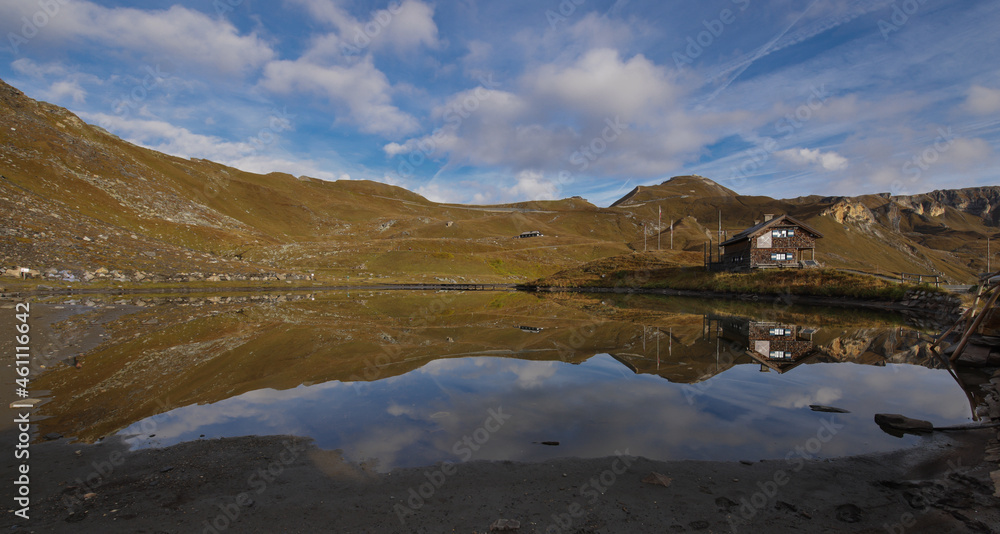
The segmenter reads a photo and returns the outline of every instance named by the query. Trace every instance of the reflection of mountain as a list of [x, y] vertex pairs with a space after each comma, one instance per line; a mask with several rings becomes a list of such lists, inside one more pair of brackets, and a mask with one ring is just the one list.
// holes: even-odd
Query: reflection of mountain
[[[176, 407], [215, 402], [260, 389], [289, 390], [299, 386], [329, 382], [373, 381], [402, 375], [438, 359], [474, 356], [495, 356], [579, 364], [597, 354], [608, 353], [637, 373], [655, 374], [677, 384], [702, 382], [740, 363], [754, 363], [744, 345], [728, 340], [720, 321], [687, 312], [684, 301], [671, 300], [655, 313], [639, 313], [626, 319], [605, 317], [595, 303], [593, 309], [527, 293], [365, 292], [336, 292], [300, 298], [215, 297], [207, 299], [132, 300], [145, 306], [104, 326], [109, 340], [85, 355], [83, 369], [58, 368], [35, 379], [34, 387], [51, 391], [51, 399], [40, 409], [42, 433], [56, 431], [88, 441], [110, 434], [132, 423]], [[815, 339], [817, 353], [808, 360], [911, 363], [928, 362], [922, 349], [910, 349], [908, 340], [888, 332], [830, 325], [828, 319]], [[532, 325], [529, 332], [519, 326]]]

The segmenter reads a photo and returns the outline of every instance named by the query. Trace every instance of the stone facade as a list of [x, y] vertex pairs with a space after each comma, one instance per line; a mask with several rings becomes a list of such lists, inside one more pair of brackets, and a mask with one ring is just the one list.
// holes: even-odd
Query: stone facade
[[802, 261], [815, 259], [816, 238], [822, 237], [819, 233], [787, 216], [782, 216], [746, 230], [724, 243], [720, 261], [716, 267], [727, 270], [748, 270], [761, 267], [803, 267]]

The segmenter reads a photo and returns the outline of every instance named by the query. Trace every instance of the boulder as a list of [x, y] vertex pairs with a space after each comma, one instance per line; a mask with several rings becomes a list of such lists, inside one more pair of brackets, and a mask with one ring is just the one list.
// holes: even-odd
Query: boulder
[[883, 431], [901, 438], [902, 433], [925, 433], [933, 431], [933, 424], [927, 421], [919, 420], [911, 418], [898, 414], [876, 414], [873, 419], [880, 427]]

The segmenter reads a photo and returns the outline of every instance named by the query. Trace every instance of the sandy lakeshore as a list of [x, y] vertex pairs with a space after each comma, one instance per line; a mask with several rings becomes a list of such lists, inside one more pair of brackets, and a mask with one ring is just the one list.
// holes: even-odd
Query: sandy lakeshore
[[[343, 461], [338, 452], [316, 449], [309, 440], [291, 437], [253, 437], [195, 441], [164, 448], [131, 452], [117, 439], [87, 446], [61, 439], [31, 446], [31, 518], [26, 521], [7, 512], [1, 526], [8, 532], [114, 532], [159, 533], [274, 532], [488, 532], [501, 518], [520, 525], [516, 532], [997, 532], [1000, 528], [1000, 499], [994, 497], [983, 450], [991, 429], [928, 437], [917, 447], [891, 453], [806, 462], [801, 455], [785, 460], [731, 462], [659, 461], [623, 456], [599, 459], [565, 459], [540, 463], [474, 462], [395, 470], [383, 475]], [[652, 473], [662, 474], [668, 486], [642, 482]]]

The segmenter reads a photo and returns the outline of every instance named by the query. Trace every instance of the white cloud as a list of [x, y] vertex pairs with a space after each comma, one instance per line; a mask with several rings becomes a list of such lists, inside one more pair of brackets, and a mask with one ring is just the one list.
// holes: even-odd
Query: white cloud
[[[43, 41], [65, 42], [91, 41], [123, 51], [136, 51], [148, 57], [194, 67], [205, 72], [229, 75], [245, 73], [260, 66], [275, 55], [271, 47], [254, 33], [242, 35], [229, 21], [176, 5], [166, 10], [145, 10], [130, 8], [109, 8], [80, 0], [60, 0], [57, 4], [61, 6], [59, 12], [52, 16], [36, 38]], [[0, 6], [0, 19], [15, 24], [24, 17], [31, 17], [38, 9], [36, 2], [2, 2]]]
[[973, 85], [970, 89], [965, 104], [966, 109], [974, 113], [985, 115], [1000, 113], [1000, 89], [993, 89], [977, 85]]
[[81, 117], [106, 129], [135, 144], [178, 157], [206, 159], [246, 171], [263, 174], [280, 172], [329, 180], [337, 179], [338, 174], [324, 169], [323, 165], [311, 160], [298, 160], [286, 155], [275, 155], [281, 151], [277, 146], [261, 146], [250, 141], [242, 142], [232, 142], [213, 136], [202, 135], [161, 120], [132, 119], [103, 113], [80, 113]]
[[458, 191], [458, 188], [453, 185], [433, 181], [420, 186], [414, 191], [418, 194], [429, 200], [439, 203], [460, 203], [468, 200], [464, 193]]
[[58, 102], [68, 98], [75, 104], [81, 104], [85, 102], [86, 96], [86, 91], [75, 81], [61, 81], [53, 84], [47, 93], [47, 99]]
[[[525, 171], [555, 174], [561, 171], [593, 174], [659, 176], [678, 169], [685, 160], [697, 156], [705, 145], [726, 135], [733, 122], [750, 116], [746, 112], [686, 111], [686, 88], [671, 77], [670, 72], [642, 55], [624, 58], [615, 50], [600, 48], [589, 51], [570, 62], [541, 64], [530, 69], [506, 91], [486, 86], [455, 93], [431, 114], [443, 124], [431, 134], [382, 147], [389, 157], [419, 154], [447, 160], [445, 168], [466, 164], [500, 167], [516, 174]], [[497, 188], [482, 192], [483, 198], [500, 200], [515, 196], [522, 200], [528, 190], [551, 196], [553, 188], [532, 186], [525, 182], [517, 194]]]
[[528, 90], [538, 97], [573, 109], [578, 113], [604, 117], [620, 116], [628, 122], [641, 121], [645, 123], [654, 121], [660, 116], [657, 112], [674, 103], [680, 95], [680, 89], [669, 77], [666, 70], [641, 55], [637, 55], [624, 62], [618, 52], [612, 49], [596, 49], [588, 52], [570, 66], [544, 65], [526, 77], [525, 84]]
[[966, 170], [977, 166], [990, 160], [993, 153], [993, 147], [986, 141], [979, 138], [955, 138], [946, 149], [940, 152], [940, 159], [942, 163], [948, 164], [962, 170]]
[[315, 94], [325, 97], [331, 102], [345, 109], [352, 123], [357, 125], [362, 132], [393, 136], [409, 133], [417, 129], [419, 125], [416, 119], [393, 105], [391, 101], [392, 88], [385, 74], [374, 67], [370, 57], [346, 66], [336, 65], [324, 66], [302, 59], [295, 61], [282, 60], [269, 63], [265, 68], [261, 86], [270, 91], [286, 95], [295, 92]]
[[442, 45], [434, 18], [434, 7], [419, 0], [405, 0], [391, 3], [388, 8], [371, 12], [368, 20], [359, 20], [346, 11], [338, 0], [294, 0], [316, 18], [337, 30], [336, 34], [329, 34], [318, 40], [312, 51], [313, 56], [322, 51], [329, 58], [345, 53], [358, 55], [369, 49], [376, 51], [391, 50], [398, 54], [411, 54], [420, 48], [439, 49]]
[[547, 200], [556, 199], [559, 189], [558, 184], [545, 178], [543, 174], [535, 171], [527, 170], [517, 174], [516, 178], [517, 182], [514, 186], [507, 189], [507, 194], [515, 200]]
[[848, 167], [849, 161], [844, 157], [834, 151], [822, 152], [818, 149], [810, 149], [802, 148], [800, 149], [789, 149], [776, 152], [776, 156], [797, 166], [803, 167], [815, 165], [826, 171], [833, 171], [842, 170]]

